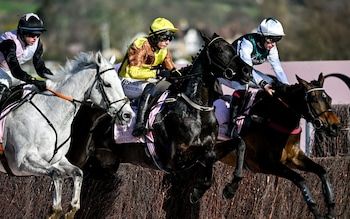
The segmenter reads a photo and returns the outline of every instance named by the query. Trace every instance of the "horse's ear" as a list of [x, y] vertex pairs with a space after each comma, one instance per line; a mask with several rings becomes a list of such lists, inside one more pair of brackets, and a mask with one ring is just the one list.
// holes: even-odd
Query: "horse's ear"
[[116, 57], [114, 53], [110, 58], [109, 61], [111, 64], [114, 64], [116, 60]]
[[296, 77], [298, 82], [306, 87], [308, 84], [305, 80], [301, 79], [297, 74]]
[[319, 75], [318, 80], [321, 85], [322, 87], [324, 83], [324, 77], [322, 71]]
[[208, 42], [209, 40], [209, 39], [204, 33], [200, 32], [199, 31], [200, 35], [205, 42]]
[[212, 38], [215, 38], [220, 36], [216, 33], [214, 33]]
[[102, 55], [100, 51], [99, 50], [96, 54], [95, 59], [97, 64], [100, 65], [101, 63]]

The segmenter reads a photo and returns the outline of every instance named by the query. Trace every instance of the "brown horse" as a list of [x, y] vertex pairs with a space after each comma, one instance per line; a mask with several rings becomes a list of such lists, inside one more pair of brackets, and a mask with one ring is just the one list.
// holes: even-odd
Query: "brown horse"
[[[205, 46], [194, 60], [192, 65], [187, 68], [182, 77], [177, 77], [169, 89], [167, 98], [157, 100], [155, 105], [150, 108], [150, 113], [155, 108], [161, 110], [154, 116], [154, 122], [150, 126], [152, 130], [145, 139], [146, 143], [134, 143], [136, 142], [118, 144], [114, 141], [112, 119], [106, 114], [98, 119], [91, 117], [98, 115], [92, 111], [90, 117], [86, 116], [87, 112], [81, 111], [75, 121], [75, 126], [73, 127], [72, 146], [68, 156], [73, 163], [82, 166], [90, 155], [89, 148], [97, 148], [93, 152], [95, 157], [106, 164], [117, 168], [120, 162], [133, 163], [158, 168], [168, 173], [184, 171], [188, 169], [195, 168], [202, 173], [195, 182], [190, 198], [192, 203], [197, 202], [211, 185], [213, 163], [217, 161], [214, 151], [217, 135], [218, 124], [215, 115], [213, 104], [215, 100], [215, 83], [218, 76], [247, 82], [251, 77], [252, 67], [247, 64], [238, 56], [231, 44], [215, 34], [211, 38], [204, 36]], [[234, 177], [238, 181], [242, 179], [242, 174], [245, 146], [241, 138], [237, 137], [228, 146], [227, 152], [236, 150], [238, 156]], [[91, 140], [87, 135], [91, 132]], [[91, 124], [97, 119], [96, 125]]]
[[[340, 129], [340, 123], [337, 117], [332, 110], [331, 105], [331, 98], [328, 96], [323, 87], [324, 77], [320, 74], [318, 80], [309, 83], [297, 76], [298, 83], [294, 85], [283, 85], [279, 83], [274, 84], [275, 93], [273, 97], [269, 96], [266, 92], [260, 91], [256, 94], [254, 102], [248, 107], [250, 112], [245, 115], [245, 124], [242, 128], [240, 134], [246, 144], [245, 166], [247, 170], [258, 173], [270, 174], [287, 179], [294, 183], [301, 191], [310, 211], [314, 214], [315, 218], [322, 218], [315, 201], [306, 185], [305, 180], [300, 174], [291, 169], [296, 169], [316, 174], [322, 180], [324, 198], [328, 208], [327, 218], [334, 218], [334, 207], [335, 203], [333, 191], [325, 168], [311, 160], [299, 147], [300, 139], [300, 131], [299, 124], [302, 117], [313, 124], [314, 128], [323, 131], [329, 136], [337, 136]], [[226, 198], [232, 198], [238, 187], [238, 183], [234, 180], [224, 188], [224, 194]], [[222, 162], [231, 166], [235, 166], [236, 157], [235, 153], [230, 153], [221, 159]], [[217, 144], [217, 153], [227, 146], [230, 142], [224, 141]], [[245, 112], [248, 109], [243, 107]]]

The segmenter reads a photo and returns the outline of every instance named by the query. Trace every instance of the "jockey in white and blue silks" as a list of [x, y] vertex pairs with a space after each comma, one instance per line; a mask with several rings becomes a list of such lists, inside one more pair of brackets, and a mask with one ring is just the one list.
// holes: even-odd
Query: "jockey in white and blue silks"
[[40, 90], [46, 90], [46, 84], [44, 81], [40, 81], [33, 78], [26, 72], [22, 70], [21, 65], [33, 59], [33, 64], [38, 76], [45, 77], [45, 73], [49, 75], [53, 73], [45, 66], [43, 58], [43, 47], [39, 37], [45, 31], [42, 20], [35, 14], [29, 13], [21, 17], [19, 21], [17, 30], [14, 30], [3, 33], [0, 37], [0, 100], [6, 90], [13, 86], [19, 85], [23, 82], [33, 84]]
[[[273, 18], [267, 18], [262, 21], [258, 27], [257, 32], [243, 35], [232, 43], [238, 54], [246, 63], [252, 66], [261, 64], [267, 61], [270, 63], [278, 80], [284, 83], [289, 84], [280, 62], [278, 51], [276, 44], [285, 35], [281, 23]], [[237, 114], [239, 98], [246, 92], [250, 84], [241, 84], [236, 81], [230, 81], [223, 78], [219, 78], [219, 82], [235, 90], [234, 94], [232, 96], [230, 104], [230, 120], [229, 129], [227, 134], [230, 135], [232, 130], [234, 121]], [[270, 77], [255, 69], [253, 69], [253, 83], [263, 89], [271, 95], [275, 92], [271, 88], [270, 84], [272, 80]]]

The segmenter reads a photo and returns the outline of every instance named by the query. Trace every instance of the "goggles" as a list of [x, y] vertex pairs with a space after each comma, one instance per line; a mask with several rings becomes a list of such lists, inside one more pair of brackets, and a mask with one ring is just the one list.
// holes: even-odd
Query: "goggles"
[[27, 37], [33, 38], [38, 37], [39, 38], [41, 34], [39, 33], [35, 33], [27, 32], [22, 35], [25, 35]]
[[174, 39], [174, 35], [170, 33], [171, 34], [167, 33], [166, 34], [162, 34], [158, 35], [159, 42], [160, 41], [169, 41], [167, 40], [172, 41]]
[[282, 36], [267, 36], [266, 35], [265, 40], [267, 43], [272, 43], [280, 41], [282, 38]]

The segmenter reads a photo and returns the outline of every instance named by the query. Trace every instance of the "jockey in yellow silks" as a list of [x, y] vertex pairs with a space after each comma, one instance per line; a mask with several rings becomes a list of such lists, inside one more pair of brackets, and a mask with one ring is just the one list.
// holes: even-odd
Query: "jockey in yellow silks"
[[131, 99], [140, 98], [136, 122], [132, 134], [135, 136], [139, 136], [145, 132], [145, 125], [144, 118], [149, 98], [157, 92], [161, 92], [169, 87], [170, 83], [164, 80], [160, 81], [157, 78], [158, 76], [168, 78], [171, 76], [179, 76], [180, 74], [176, 69], [170, 52], [168, 48], [170, 41], [174, 39], [174, 35], [178, 30], [170, 21], [164, 18], [156, 18], [151, 24], [149, 32], [149, 36], [137, 38], [133, 42], [129, 47], [118, 73], [122, 80], [122, 84], [125, 94]]

